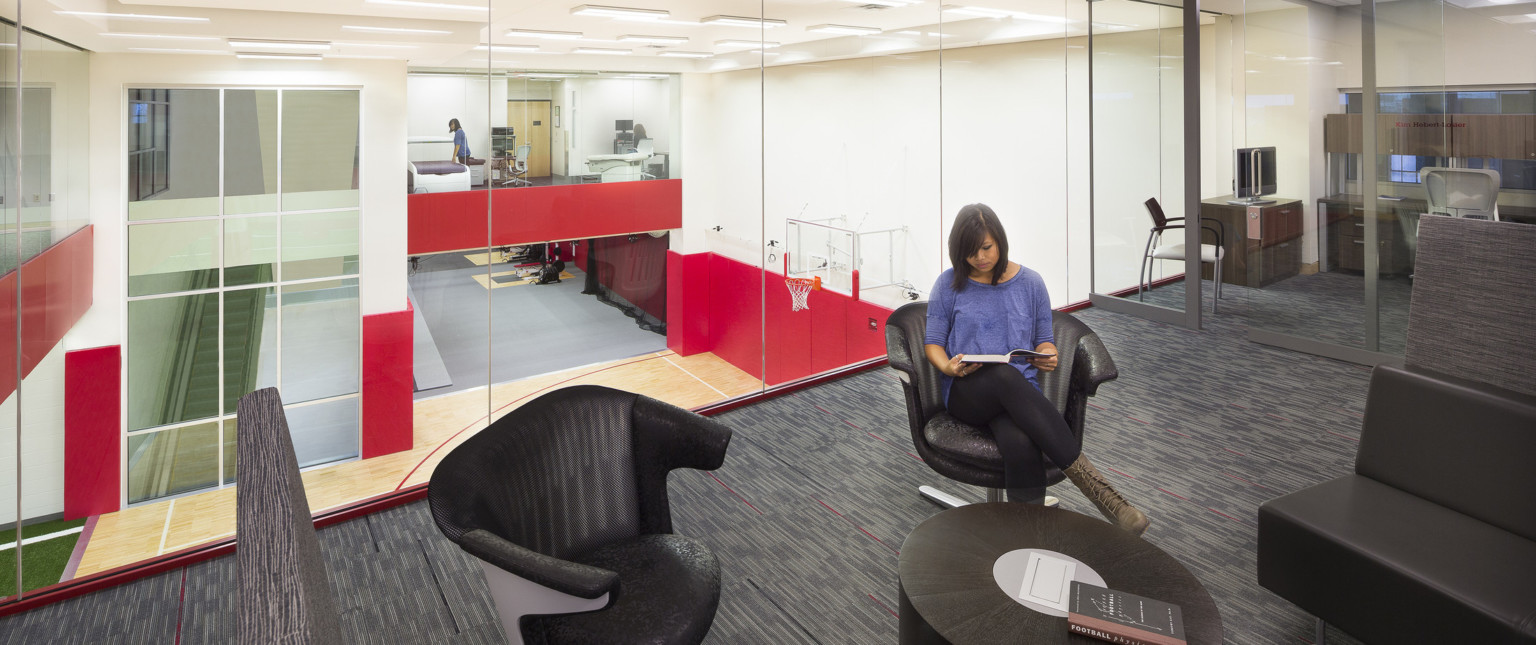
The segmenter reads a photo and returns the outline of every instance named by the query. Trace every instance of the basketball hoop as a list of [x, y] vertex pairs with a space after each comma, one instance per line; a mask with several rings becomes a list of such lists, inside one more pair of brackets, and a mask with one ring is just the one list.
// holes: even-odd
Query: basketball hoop
[[789, 277], [785, 279], [786, 285], [792, 297], [792, 311], [809, 310], [808, 297], [810, 292], [813, 288], [818, 290], [822, 287], [820, 277], [808, 278], [797, 278]]

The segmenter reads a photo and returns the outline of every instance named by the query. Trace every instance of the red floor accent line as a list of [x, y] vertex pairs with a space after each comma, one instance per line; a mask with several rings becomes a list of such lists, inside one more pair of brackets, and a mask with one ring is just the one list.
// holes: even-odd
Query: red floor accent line
[[875, 602], [893, 616], [899, 618], [897, 612], [891, 610], [887, 605], [871, 594], [868, 594], [868, 597]]
[[1107, 467], [1105, 468], [1111, 471], [1121, 475], [1130, 479], [1136, 479], [1135, 477], [1123, 472], [1111, 467]]
[[93, 533], [100, 515], [93, 515], [88, 517], [65, 569], [61, 576], [60, 583], [65, 582], [74, 578], [86, 548]]
[[1233, 517], [1213, 508], [1206, 507], [1211, 511], [1228, 519], [1242, 523], [1247, 523]]
[[1243, 453], [1237, 452], [1224, 447], [1222, 449], [1225, 451], [1235, 455], [1242, 456], [1246, 457], [1247, 456]]
[[1286, 422], [1291, 422], [1291, 420], [1280, 416], [1269, 413], [1264, 413], [1268, 416]]
[[893, 548], [886, 544], [879, 538], [870, 533], [862, 527], [831, 507], [821, 500], [813, 497], [820, 504], [829, 510], [864, 534], [883, 546], [899, 555], [899, 550]]
[[1140, 419], [1139, 418], [1127, 416], [1126, 418], [1128, 418], [1139, 423], [1146, 425], [1152, 425], [1151, 423]]
[[1096, 405], [1090, 402], [1087, 402], [1089, 403], [1085, 403], [1090, 407], [1099, 410], [1104, 411], [1107, 409], [1106, 408]]
[[1171, 433], [1187, 438], [1194, 438], [1187, 434], [1173, 430], [1169, 429], [1165, 429], [1165, 431]]
[[1345, 435], [1329, 431], [1325, 429], [1325, 432], [1358, 443], [1359, 439]]
[[1244, 482], [1249, 484], [1255, 486], [1269, 490], [1269, 487], [1248, 480], [1243, 478], [1239, 477], [1226, 473], [1222, 473], [1224, 476]]
[[1160, 491], [1170, 495], [1186, 501], [1191, 501], [1186, 498], [1182, 496], [1167, 490], [1160, 487], [1155, 487]]
[[1233, 403], [1229, 403], [1230, 406], [1245, 410], [1246, 410], [1250, 409], [1246, 407], [1238, 404]]
[[760, 515], [763, 512], [752, 504], [717, 477], [713, 472], [707, 472], [707, 474], [734, 496]]
[[[529, 393], [510, 402], [494, 410], [491, 414], [501, 411], [531, 396], [542, 393], [565, 383], [608, 370], [662, 357], [652, 356], [621, 364], [609, 366], [566, 379]], [[483, 420], [489, 419], [489, 415], [481, 417], [442, 442], [418, 462], [396, 487], [396, 491], [400, 490], [421, 465], [445, 445], [464, 432], [478, 424]]]

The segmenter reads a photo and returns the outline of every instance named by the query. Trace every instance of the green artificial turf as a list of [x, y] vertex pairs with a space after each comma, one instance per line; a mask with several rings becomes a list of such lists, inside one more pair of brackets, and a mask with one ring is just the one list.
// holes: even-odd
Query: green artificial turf
[[[46, 541], [21, 546], [22, 554], [22, 582], [24, 589], [31, 590], [58, 583], [81, 533], [75, 533]], [[0, 597], [16, 595], [16, 547], [0, 551]], [[35, 524], [24, 524], [22, 532], [25, 539], [85, 525], [85, 519], [67, 521], [59, 520]], [[15, 529], [0, 531], [0, 545], [15, 541]]]

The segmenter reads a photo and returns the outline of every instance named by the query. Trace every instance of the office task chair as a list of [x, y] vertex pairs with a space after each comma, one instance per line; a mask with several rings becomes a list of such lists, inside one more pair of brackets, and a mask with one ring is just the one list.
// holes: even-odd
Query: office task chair
[[667, 473], [678, 468], [712, 470], [721, 466], [732, 432], [722, 423], [647, 397], [598, 386], [585, 385], [554, 390], [514, 410], [451, 451], [434, 470], [428, 489], [429, 504], [438, 530], [480, 561], [507, 635], [512, 643], [699, 643], [709, 631], [719, 600], [720, 572], [717, 559], [701, 542], [673, 534], [667, 492]]
[[1426, 213], [1498, 221], [1497, 200], [1501, 178], [1497, 171], [1488, 169], [1425, 167], [1420, 169], [1420, 180], [1426, 191], [1428, 204]]
[[[1143, 300], [1144, 287], [1150, 290], [1152, 264], [1149, 260], [1185, 260], [1185, 245], [1181, 236], [1177, 242], [1165, 244], [1161, 240], [1163, 231], [1184, 228], [1185, 217], [1167, 218], [1156, 199], [1150, 198], [1144, 203], [1155, 225], [1150, 231], [1138, 277], [1138, 300]], [[1221, 229], [1214, 228], [1202, 221], [1202, 233], [1209, 230], [1216, 238], [1217, 244], [1200, 244], [1201, 263], [1212, 263], [1214, 267], [1213, 313], [1217, 312], [1217, 302], [1220, 298], [1222, 286], [1222, 260], [1225, 255], [1225, 243], [1224, 225], [1218, 220], [1208, 220]]]
[[649, 166], [649, 161], [654, 155], [654, 140], [647, 138], [637, 141], [635, 151], [646, 155], [645, 159], [641, 164], [642, 170], [640, 174], [642, 180], [647, 179], [656, 179], [655, 175], [650, 173], [645, 170]]
[[505, 185], [518, 186], [529, 186], [533, 185], [531, 181], [526, 178], [529, 169], [527, 163], [531, 153], [531, 145], [520, 145], [516, 147], [516, 153], [510, 173], [510, 178], [502, 183]]
[[[888, 319], [886, 330], [889, 365], [899, 373], [906, 402], [913, 443], [922, 460], [941, 475], [960, 482], [988, 488], [988, 501], [1002, 501], [1005, 482], [1002, 456], [990, 430], [960, 422], [947, 414], [941, 395], [941, 372], [927, 360], [924, 347], [928, 302], [914, 302], [899, 307]], [[1053, 331], [1060, 356], [1057, 370], [1037, 374], [1043, 394], [1060, 410], [1080, 445], [1088, 398], [1096, 393], [1098, 386], [1119, 376], [1113, 361], [1094, 331], [1069, 313], [1053, 312]], [[933, 487], [923, 486], [918, 490], [926, 497], [945, 506], [958, 506], [966, 503]], [[1048, 486], [1062, 481], [1064, 473], [1041, 454], [1040, 459]]]
[[278, 388], [265, 388], [242, 396], [237, 406], [236, 465], [236, 520], [239, 542], [237, 553], [237, 634], [239, 643], [336, 643], [343, 640], [339, 613], [327, 575], [327, 569], [312, 519]]

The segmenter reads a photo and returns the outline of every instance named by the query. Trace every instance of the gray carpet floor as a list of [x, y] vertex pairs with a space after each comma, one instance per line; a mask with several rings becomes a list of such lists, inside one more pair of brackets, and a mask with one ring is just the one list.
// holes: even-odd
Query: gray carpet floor
[[[1085, 450], [1119, 489], [1154, 519], [1146, 538], [1184, 563], [1208, 588], [1222, 613], [1227, 643], [1311, 643], [1314, 619], [1255, 584], [1256, 509], [1263, 501], [1349, 472], [1355, 451], [1369, 372], [1363, 367], [1247, 342], [1245, 328], [1235, 316], [1214, 316], [1200, 333], [1090, 308], [1078, 314], [1103, 337], [1122, 376], [1101, 388], [1088, 417]], [[736, 432], [724, 466], [714, 473], [678, 471], [670, 485], [676, 530], [708, 543], [723, 563], [723, 595], [708, 643], [894, 643], [897, 639], [897, 562], [904, 535], [939, 509], [919, 497], [916, 486], [930, 483], [979, 501], [983, 492], [944, 481], [914, 456], [895, 373], [883, 367], [721, 415]], [[415, 503], [319, 531], [331, 580], [351, 643], [504, 643], [478, 565], [435, 531], [424, 503]], [[227, 556], [0, 620], [0, 643], [220, 643], [233, 642], [234, 562]], [[1064, 508], [1094, 515], [1091, 505], [1069, 484], [1053, 487]], [[1330, 642], [1357, 642], [1334, 630]]]
[[[581, 294], [586, 274], [572, 266], [565, 270], [576, 277], [555, 284], [503, 286], [488, 291], [475, 277], [486, 275], [486, 268], [471, 265], [460, 256], [447, 254], [422, 258], [422, 268], [408, 278], [415, 305], [424, 318], [452, 385], [415, 392], [417, 400], [497, 383], [665, 350], [665, 336], [642, 329], [618, 309], [603, 303], [594, 296]], [[495, 265], [492, 274], [514, 270], [511, 265]]]

